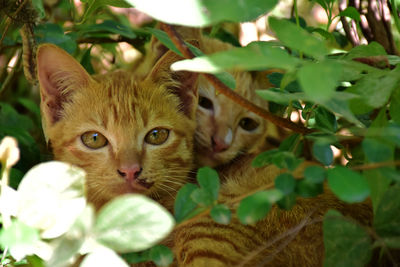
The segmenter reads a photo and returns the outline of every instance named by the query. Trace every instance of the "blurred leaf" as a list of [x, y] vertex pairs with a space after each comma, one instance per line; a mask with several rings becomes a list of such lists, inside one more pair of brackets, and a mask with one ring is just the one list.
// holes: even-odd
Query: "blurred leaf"
[[134, 252], [122, 254], [121, 257], [127, 262], [131, 264], [144, 262], [149, 261], [150, 261], [150, 254], [149, 256], [150, 249], [140, 252]]
[[197, 180], [201, 188], [207, 191], [213, 198], [213, 200], [217, 200], [220, 186], [219, 177], [217, 172], [213, 169], [209, 167], [203, 167], [198, 170], [197, 175]]
[[374, 217], [374, 222], [373, 224], [376, 231], [381, 237], [386, 237], [399, 236], [400, 234], [400, 186], [396, 185], [389, 188], [383, 196], [379, 204]]
[[296, 193], [303, 197], [313, 197], [317, 196], [322, 193], [323, 193], [323, 184], [321, 183], [313, 183], [307, 180], [299, 180], [296, 184]]
[[211, 0], [184, 0], [186, 1], [174, 0], [167, 1], [159, 0], [128, 0], [126, 1], [134, 6], [134, 7], [156, 19], [168, 23], [189, 26], [201, 27], [227, 21], [240, 22], [253, 20], [272, 9], [277, 4], [277, 0], [266, 1], [260, 0], [249, 0], [245, 1], [233, 0], [221, 0], [217, 1]]
[[362, 145], [365, 155], [366, 159], [367, 157], [368, 162], [374, 162], [372, 163], [379, 162], [388, 161], [392, 159], [393, 159], [394, 147], [394, 146], [380, 140], [376, 138], [371, 138], [367, 137], [362, 141]]
[[89, 49], [86, 49], [85, 53], [84, 53], [80, 62], [81, 64], [90, 75], [93, 75], [95, 72], [93, 66], [91, 62], [91, 54], [90, 54], [93, 47], [92, 45]]
[[214, 221], [221, 224], [229, 224], [229, 223], [231, 219], [231, 212], [229, 208], [225, 205], [224, 204], [220, 204], [215, 206], [211, 209], [211, 210], [210, 214]]
[[32, 4], [35, 9], [38, 13], [39, 14], [39, 18], [42, 19], [45, 17], [45, 12], [43, 4], [43, 1], [41, 0], [32, 0]]
[[168, 266], [173, 262], [174, 256], [171, 250], [167, 247], [163, 245], [158, 245], [153, 247], [152, 247], [149, 252], [150, 258], [157, 266]]
[[213, 205], [214, 203], [214, 201], [212, 195], [206, 190], [202, 188], [198, 188], [194, 190], [190, 196], [193, 201], [202, 207], [208, 207]]
[[[122, 24], [115, 21], [110, 20], [106, 20], [101, 23], [87, 26], [85, 25], [83, 26], [80, 31], [82, 35], [87, 34], [85, 33], [102, 32], [118, 34], [125, 37], [132, 39], [134, 39], [136, 36], [132, 29]], [[99, 2], [103, 1], [105, 0], [101, 0]]]
[[282, 169], [288, 169], [292, 171], [296, 169], [300, 163], [302, 163], [303, 159], [301, 158], [296, 157], [292, 152], [285, 151], [281, 151], [278, 149], [272, 149], [263, 152], [258, 155], [253, 159], [252, 164], [253, 167], [261, 167], [269, 164], [273, 164]]
[[400, 89], [395, 89], [395, 90], [392, 95], [389, 108], [389, 112], [392, 119], [392, 120], [398, 124], [400, 124]]
[[25, 257], [25, 256], [33, 254], [38, 243], [40, 239], [38, 230], [30, 226], [29, 226], [18, 220], [13, 220], [11, 225], [6, 228], [2, 227], [0, 231], [0, 243], [2, 248], [8, 247], [10, 249], [10, 253], [17, 261]]
[[367, 181], [370, 189], [370, 196], [372, 201], [373, 209], [374, 213], [376, 213], [377, 208], [383, 197], [390, 185], [392, 181], [391, 180], [386, 174], [384, 170], [389, 168], [378, 168], [380, 169], [375, 169], [364, 171], [363, 174]]
[[261, 167], [272, 163], [272, 160], [274, 156], [281, 152], [277, 149], [272, 149], [263, 152], [258, 155], [253, 159], [252, 164], [253, 167]]
[[[321, 59], [328, 54], [328, 50], [324, 42], [288, 20], [284, 19], [278, 19], [274, 17], [269, 17], [269, 24], [272, 29], [276, 34], [277, 38], [286, 46], [294, 50], [297, 50], [304, 53], [317, 59]], [[314, 78], [318, 78], [315, 75]]]
[[328, 183], [330, 188], [337, 197], [342, 200], [346, 202], [351, 203], [360, 202], [366, 199], [370, 195], [370, 190], [368, 184], [366, 180], [362, 175], [347, 168], [340, 166], [336, 166], [335, 168], [330, 169], [329, 168], [327, 172], [328, 176]]
[[29, 118], [29, 117], [18, 114], [18, 112], [10, 105], [6, 103], [2, 103], [0, 101], [0, 135], [2, 130], [6, 130], [12, 128], [18, 128], [27, 131], [31, 130], [33, 127], [33, 123]]
[[107, 5], [116, 7], [127, 8], [132, 7], [131, 5], [126, 2], [128, 1], [122, 0], [82, 0], [81, 2], [85, 3], [87, 4], [87, 8], [84, 13], [81, 20], [80, 24], [84, 23], [87, 18], [88, 17], [95, 11], [99, 8], [107, 6]]
[[77, 48], [76, 40], [72, 38], [72, 35], [68, 35], [64, 34], [64, 30], [59, 25], [50, 23], [44, 23], [46, 24], [41, 24], [35, 27], [35, 34], [36, 40], [38, 44], [43, 43], [51, 43], [56, 45], [62, 48], [71, 54], [75, 52]]
[[285, 210], [289, 210], [295, 205], [296, 201], [296, 197], [297, 197], [296, 193], [293, 193], [286, 195], [281, 198], [277, 203], [280, 208]]
[[361, 20], [360, 15], [356, 8], [355, 8], [351, 6], [347, 6], [346, 9], [340, 12], [339, 15], [340, 16], [348, 17], [358, 22], [362, 21]]
[[253, 224], [265, 217], [271, 208], [271, 204], [269, 200], [269, 191], [261, 191], [247, 197], [241, 201], [237, 210], [237, 215], [239, 219], [242, 224]]
[[296, 181], [292, 175], [288, 173], [284, 173], [279, 175], [275, 178], [275, 188], [276, 188], [281, 191], [282, 191], [283, 194], [287, 195], [293, 192], [295, 188], [296, 182]]
[[360, 45], [353, 47], [345, 57], [347, 59], [359, 58], [372, 56], [376, 56], [385, 55], [387, 54], [383, 46], [377, 42], [372, 42], [367, 45]]
[[286, 138], [280, 143], [279, 148], [280, 151], [292, 151], [295, 156], [300, 156], [304, 145], [303, 138], [300, 134], [295, 133]]
[[100, 210], [95, 226], [96, 240], [100, 243], [105, 245], [120, 253], [144, 250], [154, 245], [167, 235], [172, 229], [174, 225], [174, 219], [166, 209], [156, 202], [142, 195], [130, 194], [121, 196], [108, 203]]
[[319, 166], [308, 166], [304, 171], [305, 180], [311, 183], [319, 184], [324, 182], [326, 175], [326, 171], [323, 167]]
[[40, 108], [38, 104], [32, 100], [28, 98], [24, 98], [20, 97], [22, 98], [18, 98], [18, 103], [20, 103], [22, 105], [33, 114], [36, 120], [36, 122], [41, 122], [41, 117]]
[[101, 247], [103, 248], [99, 248], [93, 252], [90, 253], [84, 257], [82, 263], [78, 266], [83, 267], [103, 266], [122, 267], [129, 267], [127, 263], [123, 261], [123, 259], [115, 252], [113, 250], [106, 247]]
[[[391, 248], [400, 249], [400, 237], [389, 237], [385, 238], [382, 238], [381, 240], [383, 244], [389, 248]], [[381, 245], [380, 242], [377, 244]]]
[[312, 151], [315, 158], [316, 159], [320, 162], [326, 166], [331, 165], [333, 162], [333, 153], [329, 143], [322, 142], [320, 141], [316, 141], [313, 145]]
[[191, 195], [197, 188], [198, 190], [198, 186], [189, 183], [185, 185], [178, 191], [174, 205], [174, 212], [175, 218], [177, 222], [178, 223], [182, 221], [196, 208], [197, 204], [197, 203], [192, 200]]
[[26, 224], [41, 230], [41, 238], [55, 238], [65, 233], [73, 224], [77, 218], [82, 212], [86, 204], [84, 183], [85, 185], [85, 174], [83, 170], [70, 164], [54, 161], [42, 163], [32, 168], [25, 176], [19, 185], [18, 190], [20, 197], [18, 205], [17, 218]]
[[371, 257], [372, 248], [371, 239], [366, 231], [359, 225], [350, 221], [344, 217], [337, 211], [333, 210], [329, 210], [324, 216], [323, 229], [325, 252], [324, 266], [330, 267], [331, 266], [355, 266], [363, 267], [368, 263]]
[[144, 29], [152, 34], [165, 46], [177, 54], [183, 57], [182, 53], [179, 50], [172, 41], [167, 34], [163, 31], [159, 29], [149, 27], [145, 27]]
[[298, 74], [299, 82], [304, 92], [313, 100], [319, 102], [324, 102], [332, 97], [335, 89], [338, 84], [341, 73], [341, 65], [333, 61], [325, 61], [327, 60], [316, 63], [310, 63], [305, 65], [299, 69]]
[[253, 42], [245, 47], [230, 49], [232, 50], [218, 52], [207, 56], [203, 56], [192, 59], [188, 59], [176, 62], [171, 65], [171, 69], [176, 71], [181, 70], [186, 70], [198, 72], [215, 73], [221, 72], [223, 70], [241, 69], [242, 70], [258, 70], [273, 67], [288, 70], [294, 69], [299, 61], [298, 59], [289, 55], [286, 51], [267, 42]]

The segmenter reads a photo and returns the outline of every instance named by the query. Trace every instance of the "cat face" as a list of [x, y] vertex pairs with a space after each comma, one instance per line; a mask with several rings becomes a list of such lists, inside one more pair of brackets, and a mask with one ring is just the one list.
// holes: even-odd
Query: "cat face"
[[[255, 153], [261, 151], [265, 142], [266, 132], [266, 122], [259, 116], [243, 108], [221, 94], [216, 94], [215, 88], [202, 78], [200, 78], [199, 87], [199, 99], [196, 117], [198, 126], [195, 135], [196, 157], [196, 162], [200, 167], [205, 165], [213, 167], [227, 163], [243, 153]], [[235, 91], [255, 103], [265, 108], [267, 104], [256, 96], [254, 90], [257, 86], [248, 72], [234, 72], [233, 75], [236, 81], [237, 87]]]
[[163, 202], [164, 198], [172, 199], [176, 192], [185, 181], [192, 166], [193, 137], [195, 128], [194, 118], [196, 93], [190, 84], [196, 84], [195, 74], [170, 74], [169, 65], [177, 58], [168, 52], [154, 68], [145, 80], [138, 81], [129, 73], [120, 71], [104, 75], [92, 77], [69, 55], [57, 47], [45, 44], [38, 49], [38, 72], [41, 90], [41, 106], [45, 134], [52, 147], [55, 158], [82, 167], [87, 173], [87, 184], [88, 198], [97, 208], [118, 195], [129, 193], [141, 193]]

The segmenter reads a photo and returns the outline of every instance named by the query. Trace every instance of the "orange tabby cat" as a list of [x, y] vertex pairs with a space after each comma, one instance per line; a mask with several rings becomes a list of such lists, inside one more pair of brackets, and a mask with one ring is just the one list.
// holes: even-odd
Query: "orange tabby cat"
[[[209, 166], [214, 167], [228, 163], [240, 155], [250, 153], [259, 153], [268, 147], [266, 141], [267, 136], [276, 136], [276, 129], [274, 125], [268, 122], [259, 116], [242, 107], [225, 96], [217, 93], [215, 89], [204, 77], [199, 77], [199, 105], [197, 111], [197, 127], [195, 137], [196, 165], [201, 166]], [[257, 105], [267, 109], [268, 103], [255, 94], [255, 89], [265, 89], [272, 86], [267, 79], [262, 79], [258, 76], [266, 76], [267, 72], [263, 73], [240, 71], [230, 71], [236, 82], [235, 92]], [[205, 54], [210, 54], [221, 51], [232, 49], [232, 45], [221, 41], [203, 36], [200, 45]]]
[[[300, 266], [311, 267], [323, 266], [324, 254], [324, 247], [322, 231], [322, 219], [328, 209], [335, 209], [358, 220], [362, 224], [370, 226], [372, 219], [372, 208], [368, 201], [363, 203], [350, 205], [338, 200], [326, 187], [324, 193], [314, 198], [298, 198], [295, 206], [289, 211], [280, 210], [276, 205], [272, 207], [266, 218], [252, 225], [242, 225], [234, 214], [232, 220], [228, 225], [219, 224], [215, 222], [207, 215], [177, 226], [174, 231], [174, 251], [178, 266], [192, 267], [211, 266], [215, 267], [238, 266]], [[220, 191], [219, 202], [230, 204], [235, 199], [256, 191], [268, 185], [273, 186], [275, 177], [283, 171], [272, 165], [255, 169], [250, 166], [251, 158], [247, 158], [225, 170], [221, 175], [228, 177], [222, 185]], [[302, 170], [310, 163], [305, 163], [295, 172], [295, 176], [301, 176]], [[233, 205], [233, 211], [238, 205]]]
[[169, 51], [156, 65], [146, 79], [139, 81], [129, 72], [118, 71], [104, 75], [90, 76], [77, 61], [64, 51], [53, 45], [46, 44], [39, 47], [37, 53], [37, 65], [41, 96], [41, 106], [44, 133], [54, 152], [55, 159], [72, 163], [83, 168], [87, 173], [87, 185], [88, 199], [98, 208], [111, 199], [118, 195], [135, 192], [144, 194], [158, 201], [170, 209], [172, 205], [176, 191], [185, 182], [192, 167], [193, 138], [195, 127], [194, 119], [197, 100], [196, 84], [197, 74], [186, 72], [171, 73], [168, 68], [172, 62], [178, 60], [178, 56]]

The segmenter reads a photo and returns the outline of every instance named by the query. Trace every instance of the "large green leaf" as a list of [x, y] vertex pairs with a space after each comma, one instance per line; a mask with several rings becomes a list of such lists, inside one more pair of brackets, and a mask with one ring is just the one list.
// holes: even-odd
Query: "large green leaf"
[[299, 69], [298, 74], [299, 81], [303, 91], [313, 100], [319, 102], [323, 102], [331, 98], [334, 94], [335, 89], [338, 84], [341, 73], [341, 65], [333, 61], [325, 61], [327, 60], [315, 63], [310, 63], [305, 65]]
[[191, 195], [194, 191], [198, 189], [198, 186], [189, 183], [185, 185], [179, 190], [175, 200], [174, 207], [174, 214], [175, 218], [178, 223], [185, 219], [185, 218], [193, 212], [197, 205], [197, 203], [192, 200]]
[[370, 196], [372, 201], [374, 213], [375, 213], [383, 197], [390, 185], [392, 181], [388, 176], [386, 172], [384, 170], [388, 168], [378, 168], [380, 169], [375, 169], [364, 171], [364, 173], [363, 174], [367, 181], [370, 189]]
[[229, 223], [231, 219], [231, 212], [229, 208], [225, 205], [224, 204], [220, 204], [215, 206], [211, 209], [210, 214], [214, 221], [215, 221], [222, 224], [229, 224]]
[[161, 0], [128, 0], [126, 1], [139, 10], [151, 16], [156, 19], [167, 23], [201, 27], [226, 21], [231, 21], [238, 22], [254, 20], [259, 16], [269, 11], [277, 4], [278, 0], [271, 0], [267, 1], [261, 0], [249, 0], [245, 1], [235, 0], [171, 0], [167, 1]]
[[94, 228], [96, 239], [98, 242], [118, 252], [122, 253], [138, 251], [146, 249], [154, 245], [167, 235], [172, 229], [174, 225], [174, 220], [172, 216], [166, 209], [156, 202], [142, 195], [131, 194], [119, 197], [106, 204], [100, 211]]
[[293, 192], [295, 188], [296, 182], [296, 181], [293, 176], [289, 173], [284, 173], [279, 175], [278, 175], [275, 180], [275, 188], [276, 188], [286, 195], [287, 195]]
[[268, 68], [278, 68], [287, 70], [291, 70], [295, 68], [299, 61], [298, 59], [289, 55], [286, 51], [267, 42], [253, 42], [245, 47], [230, 49], [232, 50], [218, 52], [207, 56], [203, 56], [176, 62], [171, 65], [171, 69], [176, 71], [181, 70], [186, 70], [198, 72], [217, 73], [226, 70], [234, 69], [251, 70], [258, 70]]
[[110, 20], [106, 20], [101, 23], [92, 25], [85, 25], [81, 27], [80, 34], [85, 35], [83, 34], [98, 32], [103, 32], [107, 33], [118, 34], [125, 37], [133, 39], [137, 36], [136, 35], [132, 29], [122, 24], [115, 21]]
[[77, 44], [75, 38], [74, 40], [73, 35], [69, 35], [65, 34], [63, 28], [57, 24], [48, 23], [44, 24], [41, 24], [35, 27], [35, 35], [37, 43], [52, 43], [62, 48], [71, 54], [75, 52], [77, 48]]
[[317, 59], [321, 59], [328, 54], [328, 50], [324, 41], [321, 40], [309, 33], [292, 22], [286, 19], [278, 19], [274, 17], [269, 17], [269, 24], [272, 29], [276, 34], [277, 38], [286, 46], [294, 50], [297, 50], [302, 52]]
[[237, 210], [237, 214], [239, 219], [241, 223], [246, 224], [252, 224], [258, 221], [266, 216], [268, 212], [271, 208], [270, 195], [272, 194], [276, 194], [275, 190], [273, 193], [266, 191], [261, 191], [247, 197], [241, 201]]
[[400, 235], [400, 185], [390, 187], [387, 191], [383, 196], [379, 204], [374, 217], [374, 227], [378, 234], [385, 237], [398, 236]]
[[357, 224], [350, 221], [344, 217], [337, 211], [329, 210], [324, 217], [323, 228], [325, 255], [324, 266], [327, 267], [335, 266], [362, 267], [368, 263], [371, 257], [372, 247], [372, 243], [367, 231]]
[[167, 247], [163, 245], [158, 245], [151, 248], [149, 254], [151, 260], [158, 266], [168, 266], [173, 262], [174, 256], [171, 250]]
[[203, 190], [207, 191], [212, 198], [212, 200], [217, 200], [220, 186], [219, 177], [217, 172], [213, 169], [209, 167], [203, 167], [198, 170], [197, 175], [197, 180], [200, 186]]
[[362, 175], [347, 168], [340, 166], [328, 170], [328, 182], [329, 186], [336, 196], [340, 199], [349, 203], [360, 202], [366, 199], [370, 194], [370, 190], [368, 184], [366, 180]]

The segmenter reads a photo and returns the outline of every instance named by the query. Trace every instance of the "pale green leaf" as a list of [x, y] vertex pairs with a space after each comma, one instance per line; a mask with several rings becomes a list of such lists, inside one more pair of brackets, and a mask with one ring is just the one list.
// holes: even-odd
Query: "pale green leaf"
[[110, 249], [106, 247], [99, 247], [99, 248], [85, 256], [82, 262], [79, 266], [82, 267], [104, 266], [121, 267], [129, 267], [129, 266], [117, 253]]

